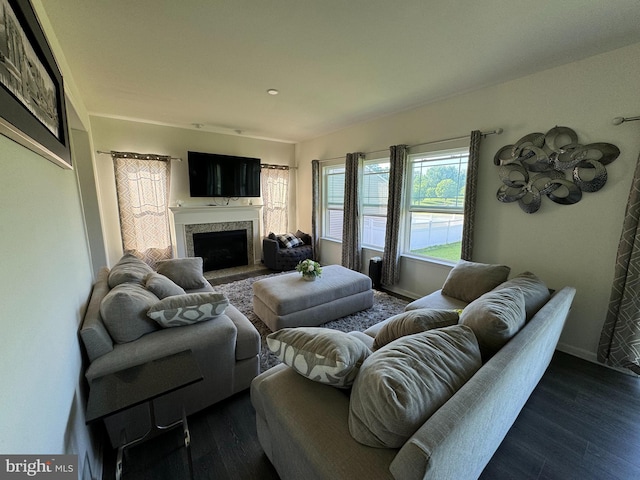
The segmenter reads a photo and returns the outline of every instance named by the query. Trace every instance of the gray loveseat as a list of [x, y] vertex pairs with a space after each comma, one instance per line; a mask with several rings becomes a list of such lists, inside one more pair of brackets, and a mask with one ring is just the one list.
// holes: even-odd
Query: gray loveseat
[[[151, 303], [160, 304], [159, 297], [165, 297], [163, 302], [183, 296], [180, 292], [205, 294], [215, 291], [202, 275], [202, 258], [172, 260], [158, 268], [174, 278], [177, 287], [135, 257], [126, 254], [111, 271], [106, 267], [101, 270], [95, 283], [80, 330], [80, 335], [90, 362], [84, 376], [89, 380], [191, 348], [204, 377], [202, 381], [158, 398], [154, 402], [158, 424], [166, 425], [180, 418], [183, 406], [187, 416], [249, 387], [251, 381], [259, 372], [260, 336], [251, 322], [232, 305], [228, 305], [222, 314], [213, 319], [187, 325], [164, 328], [145, 316], [146, 311], [119, 326], [115, 322], [119, 319], [103, 321], [106, 305], [116, 289], [133, 289], [136, 295], [148, 296]], [[148, 405], [144, 404], [106, 418], [105, 422], [112, 446], [117, 447], [121, 442], [121, 434], [123, 430], [128, 441], [142, 436], [149, 428]], [[161, 296], [156, 298], [151, 290]], [[168, 291], [166, 285], [172, 286]]]
[[[575, 288], [564, 287], [537, 305], [527, 308], [527, 321], [507, 343], [482, 361], [480, 368], [398, 448], [376, 448], [357, 442], [350, 429], [350, 404], [353, 400], [359, 377], [355, 381], [352, 392], [310, 380], [285, 364], [281, 364], [263, 373], [252, 382], [251, 395], [256, 411], [258, 436], [263, 449], [282, 479], [425, 479], [458, 480], [478, 478], [510, 428], [550, 362], [575, 294]], [[407, 309], [460, 309], [473, 303], [448, 295], [455, 292], [440, 290], [409, 305]], [[389, 320], [353, 335], [370, 347]], [[380, 348], [379, 352], [398, 343], [401, 339]], [[499, 290], [498, 286], [487, 292], [488, 297]], [[362, 364], [359, 376], [374, 353]], [[473, 281], [467, 287], [474, 288]]]

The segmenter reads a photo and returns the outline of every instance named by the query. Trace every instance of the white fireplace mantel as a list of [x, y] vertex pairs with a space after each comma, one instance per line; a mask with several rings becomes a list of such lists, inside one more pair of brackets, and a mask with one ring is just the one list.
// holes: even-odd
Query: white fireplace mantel
[[187, 243], [185, 225], [190, 225], [247, 221], [251, 221], [253, 228], [253, 264], [260, 263], [261, 256], [260, 229], [260, 222], [262, 206], [248, 205], [244, 206], [192, 206], [170, 207], [172, 222], [172, 240], [175, 246], [175, 250], [178, 258], [183, 258], [187, 256]]

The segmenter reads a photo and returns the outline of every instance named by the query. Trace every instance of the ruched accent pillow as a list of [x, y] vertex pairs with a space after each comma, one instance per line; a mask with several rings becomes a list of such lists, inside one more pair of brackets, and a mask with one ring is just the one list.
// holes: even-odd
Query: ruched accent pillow
[[455, 310], [448, 310], [428, 309], [424, 308], [407, 311], [394, 316], [388, 319], [376, 335], [373, 344], [373, 350], [376, 350], [393, 341], [401, 337], [430, 330], [436, 328], [440, 328], [457, 324], [459, 317], [459, 312]]
[[506, 288], [519, 288], [522, 292], [524, 297], [526, 314], [526, 321], [530, 320], [537, 312], [550, 298], [550, 293], [548, 288], [545, 283], [534, 274], [530, 272], [523, 272], [498, 286], [495, 290]]
[[142, 286], [134, 283], [123, 283], [115, 287], [106, 294], [100, 305], [100, 312], [104, 324], [113, 340], [117, 343], [127, 343], [133, 341], [146, 334], [158, 330], [158, 325], [146, 316], [147, 310], [159, 301], [157, 297]]
[[225, 295], [218, 293], [192, 293], [190, 294], [180, 295], [167, 297], [153, 305], [148, 311], [147, 315], [163, 327], [176, 327], [189, 325], [200, 322], [213, 319], [223, 314], [230, 303]]
[[186, 294], [185, 290], [167, 277], [152, 271], [145, 279], [145, 287], [159, 298], [163, 299], [170, 296], [181, 295]]
[[442, 287], [442, 294], [451, 297], [467, 302], [471, 302], [488, 292], [507, 280], [511, 268], [505, 265], [493, 264], [487, 264], [460, 260], [449, 273]]
[[350, 388], [358, 374], [361, 365], [371, 352], [366, 345], [355, 337], [340, 331], [317, 327], [284, 328], [266, 336], [267, 347], [284, 363], [308, 379], [325, 384], [340, 388]]
[[493, 290], [485, 294], [467, 306], [460, 315], [459, 323], [470, 327], [476, 335], [484, 362], [488, 359], [507, 343], [512, 337], [516, 335], [525, 323], [526, 315], [524, 295], [518, 287]]
[[148, 274], [153, 272], [152, 268], [133, 254], [127, 253], [118, 261], [110, 271], [108, 277], [108, 284], [111, 289], [119, 285], [125, 283], [132, 283], [143, 284], [145, 278]]
[[432, 414], [453, 396], [481, 366], [481, 356], [475, 336], [469, 327], [456, 325], [400, 338], [371, 354], [363, 364], [353, 386], [350, 399], [349, 414], [349, 430], [354, 439], [365, 445], [382, 448], [400, 448]]

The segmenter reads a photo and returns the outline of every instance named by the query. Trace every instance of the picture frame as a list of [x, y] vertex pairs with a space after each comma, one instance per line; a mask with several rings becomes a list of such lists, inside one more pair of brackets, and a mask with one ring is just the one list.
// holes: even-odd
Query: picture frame
[[62, 75], [33, 8], [29, 0], [0, 0], [0, 133], [58, 165], [63, 168], [72, 169], [72, 164]]

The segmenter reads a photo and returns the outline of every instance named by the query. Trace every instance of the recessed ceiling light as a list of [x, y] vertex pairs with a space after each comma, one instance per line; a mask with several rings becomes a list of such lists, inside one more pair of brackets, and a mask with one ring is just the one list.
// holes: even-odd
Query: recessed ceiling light
[[279, 94], [279, 91], [276, 89], [275, 89], [271, 88], [273, 89], [268, 89], [267, 92], [270, 95], [274, 95], [274, 96]]

